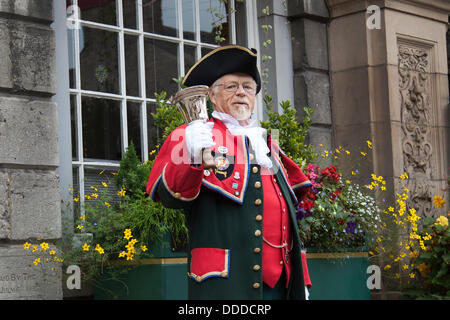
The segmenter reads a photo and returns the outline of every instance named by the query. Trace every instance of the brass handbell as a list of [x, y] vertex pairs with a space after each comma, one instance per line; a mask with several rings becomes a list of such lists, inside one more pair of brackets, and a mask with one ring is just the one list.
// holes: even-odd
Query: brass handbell
[[[170, 98], [170, 102], [174, 105], [176, 105], [183, 118], [184, 122], [187, 124], [197, 121], [208, 122], [207, 103], [207, 98], [209, 87], [204, 85], [199, 85], [197, 86], [188, 87], [177, 92], [175, 96]], [[215, 168], [215, 162], [213, 157], [209, 148], [205, 148], [202, 152], [202, 162], [204, 170], [205, 169]]]

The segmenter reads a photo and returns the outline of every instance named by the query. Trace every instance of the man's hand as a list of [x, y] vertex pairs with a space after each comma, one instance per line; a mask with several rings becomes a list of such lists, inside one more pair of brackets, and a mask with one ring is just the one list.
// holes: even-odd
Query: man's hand
[[186, 140], [186, 144], [191, 158], [192, 164], [202, 164], [202, 150], [205, 148], [209, 148], [215, 145], [215, 143], [212, 138], [212, 134], [211, 131], [214, 124], [213, 122], [206, 122], [196, 121], [189, 124], [186, 128], [185, 132]]

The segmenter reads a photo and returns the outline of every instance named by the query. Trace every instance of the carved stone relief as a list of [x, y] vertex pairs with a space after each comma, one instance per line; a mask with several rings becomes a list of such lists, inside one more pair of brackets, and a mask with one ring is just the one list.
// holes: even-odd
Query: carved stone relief
[[403, 44], [398, 44], [398, 60], [399, 86], [401, 101], [401, 118], [402, 138], [403, 170], [410, 176], [406, 186], [410, 191], [408, 204], [410, 208], [415, 208], [420, 216], [431, 216], [433, 212], [431, 203], [432, 199], [432, 192], [430, 183], [432, 170], [431, 159], [433, 155], [433, 149], [431, 141], [431, 114], [429, 68], [430, 60], [429, 52], [427, 49], [410, 46]]

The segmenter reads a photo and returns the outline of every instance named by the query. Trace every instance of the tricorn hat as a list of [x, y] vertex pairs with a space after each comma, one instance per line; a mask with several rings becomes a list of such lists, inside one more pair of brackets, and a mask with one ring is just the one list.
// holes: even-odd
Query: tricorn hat
[[210, 86], [219, 78], [227, 74], [234, 73], [244, 73], [250, 75], [255, 81], [257, 85], [257, 94], [261, 88], [261, 81], [259, 72], [257, 66], [257, 51], [254, 49], [250, 49], [235, 45], [229, 45], [227, 46], [219, 47], [202, 57], [188, 72], [184, 78], [182, 84], [186, 86], [205, 85]]

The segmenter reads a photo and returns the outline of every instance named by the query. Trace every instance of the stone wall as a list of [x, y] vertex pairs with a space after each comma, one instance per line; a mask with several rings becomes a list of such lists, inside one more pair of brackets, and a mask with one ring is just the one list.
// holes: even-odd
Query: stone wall
[[61, 215], [58, 177], [55, 171], [59, 162], [57, 139], [57, 105], [50, 99], [56, 92], [55, 67], [55, 48], [54, 35], [50, 25], [53, 20], [53, 0], [0, 0], [0, 188], [0, 299], [60, 299], [62, 294], [59, 269], [48, 271], [33, 265], [34, 256], [23, 249], [23, 242], [39, 239], [50, 243], [61, 236]]
[[329, 13], [325, 0], [287, 0], [288, 8], [288, 15], [290, 23], [294, 80], [294, 104], [299, 116], [300, 122], [304, 115], [303, 107], [307, 106], [313, 109], [314, 112], [311, 117], [314, 124], [310, 129], [309, 140], [308, 142], [315, 147], [318, 152], [324, 149], [329, 150], [334, 149], [334, 142], [332, 132], [332, 113], [330, 101], [331, 92], [330, 87], [328, 56], [328, 39], [327, 24], [329, 20]]

